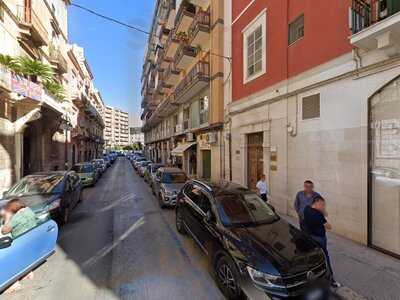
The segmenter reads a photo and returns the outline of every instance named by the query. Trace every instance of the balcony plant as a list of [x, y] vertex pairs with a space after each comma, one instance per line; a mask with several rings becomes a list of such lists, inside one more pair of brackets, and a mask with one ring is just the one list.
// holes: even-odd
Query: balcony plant
[[56, 82], [52, 80], [44, 82], [43, 83], [43, 87], [58, 100], [62, 102], [63, 101], [65, 101], [65, 90], [62, 85], [57, 82]]
[[20, 70], [19, 66], [14, 58], [8, 55], [2, 54], [0, 54], [0, 65], [4, 66], [7, 69], [14, 73], [19, 74], [20, 72]]
[[189, 38], [187, 33], [182, 31], [181, 31], [177, 33], [176, 32], [176, 37], [178, 41], [182, 44], [187, 45], [189, 41]]
[[54, 72], [51, 66], [44, 63], [40, 61], [31, 59], [27, 57], [20, 56], [15, 59], [19, 69], [20, 73], [26, 76], [33, 82], [37, 82], [39, 78], [43, 82], [53, 81], [54, 76]]

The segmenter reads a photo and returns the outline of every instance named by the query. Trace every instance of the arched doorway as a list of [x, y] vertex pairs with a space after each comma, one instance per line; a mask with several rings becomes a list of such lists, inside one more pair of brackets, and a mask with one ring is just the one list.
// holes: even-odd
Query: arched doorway
[[400, 257], [400, 76], [380, 90], [380, 91], [370, 98], [369, 105], [369, 212], [369, 245]]

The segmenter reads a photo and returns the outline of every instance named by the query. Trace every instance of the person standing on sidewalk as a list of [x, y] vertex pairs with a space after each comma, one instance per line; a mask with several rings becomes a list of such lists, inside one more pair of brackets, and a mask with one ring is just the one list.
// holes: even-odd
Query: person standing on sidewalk
[[267, 202], [268, 200], [268, 196], [267, 198], [268, 192], [268, 190], [266, 182], [266, 176], [263, 174], [260, 178], [256, 185], [258, 195], [259, 195], [264, 202]]
[[294, 207], [298, 215], [300, 228], [303, 232], [305, 230], [304, 225], [304, 208], [312, 204], [313, 199], [319, 196], [320, 197], [318, 193], [314, 191], [314, 185], [312, 181], [308, 180], [307, 179], [304, 183], [304, 187], [303, 191], [299, 191], [296, 196], [294, 204]]
[[304, 210], [304, 220], [305, 230], [311, 237], [314, 240], [320, 245], [326, 257], [329, 270], [331, 274], [331, 285], [336, 288], [340, 286], [334, 279], [333, 270], [331, 264], [330, 258], [327, 247], [327, 243], [326, 230], [331, 230], [332, 228], [331, 224], [326, 220], [325, 201], [321, 196], [317, 196], [312, 200], [312, 204], [310, 206], [306, 206]]

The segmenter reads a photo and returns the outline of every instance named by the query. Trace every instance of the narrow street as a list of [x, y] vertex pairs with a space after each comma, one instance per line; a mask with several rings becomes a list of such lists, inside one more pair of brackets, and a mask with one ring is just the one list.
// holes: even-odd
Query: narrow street
[[181, 236], [176, 232], [173, 210], [161, 210], [156, 199], [147, 185], [134, 171], [129, 161], [120, 158], [103, 176], [94, 188], [84, 189], [83, 201], [73, 212], [69, 223], [60, 230], [57, 252], [46, 263], [36, 270], [34, 280], [22, 280], [23, 290], [9, 296], [3, 295], [6, 299], [164, 299], [223, 299], [211, 275], [211, 269], [205, 257], [193, 240]]

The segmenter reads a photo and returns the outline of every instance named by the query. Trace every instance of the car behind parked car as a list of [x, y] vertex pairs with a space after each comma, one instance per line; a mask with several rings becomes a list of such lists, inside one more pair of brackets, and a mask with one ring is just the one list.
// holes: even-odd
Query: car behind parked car
[[254, 192], [233, 183], [215, 184], [193, 180], [187, 183], [179, 194], [176, 209], [176, 226], [179, 233], [191, 235], [201, 248], [209, 257], [215, 272], [218, 285], [225, 296], [229, 299], [238, 299], [244, 294], [255, 299], [295, 299], [327, 299], [330, 275], [327, 269], [324, 253], [312, 239], [279, 217], [270, 206], [263, 201]]
[[156, 172], [159, 168], [164, 167], [164, 165], [162, 164], [153, 163], [148, 165], [146, 170], [145, 171], [144, 178], [147, 183], [151, 186], [152, 186], [153, 182]]
[[152, 188], [153, 192], [158, 198], [161, 208], [168, 206], [175, 206], [177, 196], [181, 189], [184, 185], [188, 178], [186, 174], [183, 170], [176, 168], [172, 168], [162, 167], [157, 170]]
[[24, 204], [32, 209], [38, 216], [45, 215], [49, 213], [53, 219], [57, 220], [60, 224], [64, 224], [68, 222], [72, 210], [81, 199], [81, 182], [78, 175], [72, 171], [55, 171], [51, 172], [43, 172], [30, 175], [24, 177], [3, 194], [3, 197], [0, 201], [0, 207], [10, 200], [16, 198], [20, 199]]
[[105, 161], [102, 159], [94, 159], [91, 161], [95, 166], [99, 171], [101, 175], [103, 173], [107, 170], [105, 169], [107, 169]]
[[147, 161], [142, 161], [138, 166], [138, 174], [142, 177], [144, 177], [144, 175], [148, 165], [152, 163], [153, 162], [149, 161], [145, 160]]
[[98, 171], [94, 165], [95, 164], [89, 163], [91, 162], [88, 162], [84, 163], [80, 163], [75, 165], [72, 169], [79, 177], [81, 181], [81, 183], [83, 187], [90, 186], [94, 186], [96, 183], [98, 179], [99, 175]]

